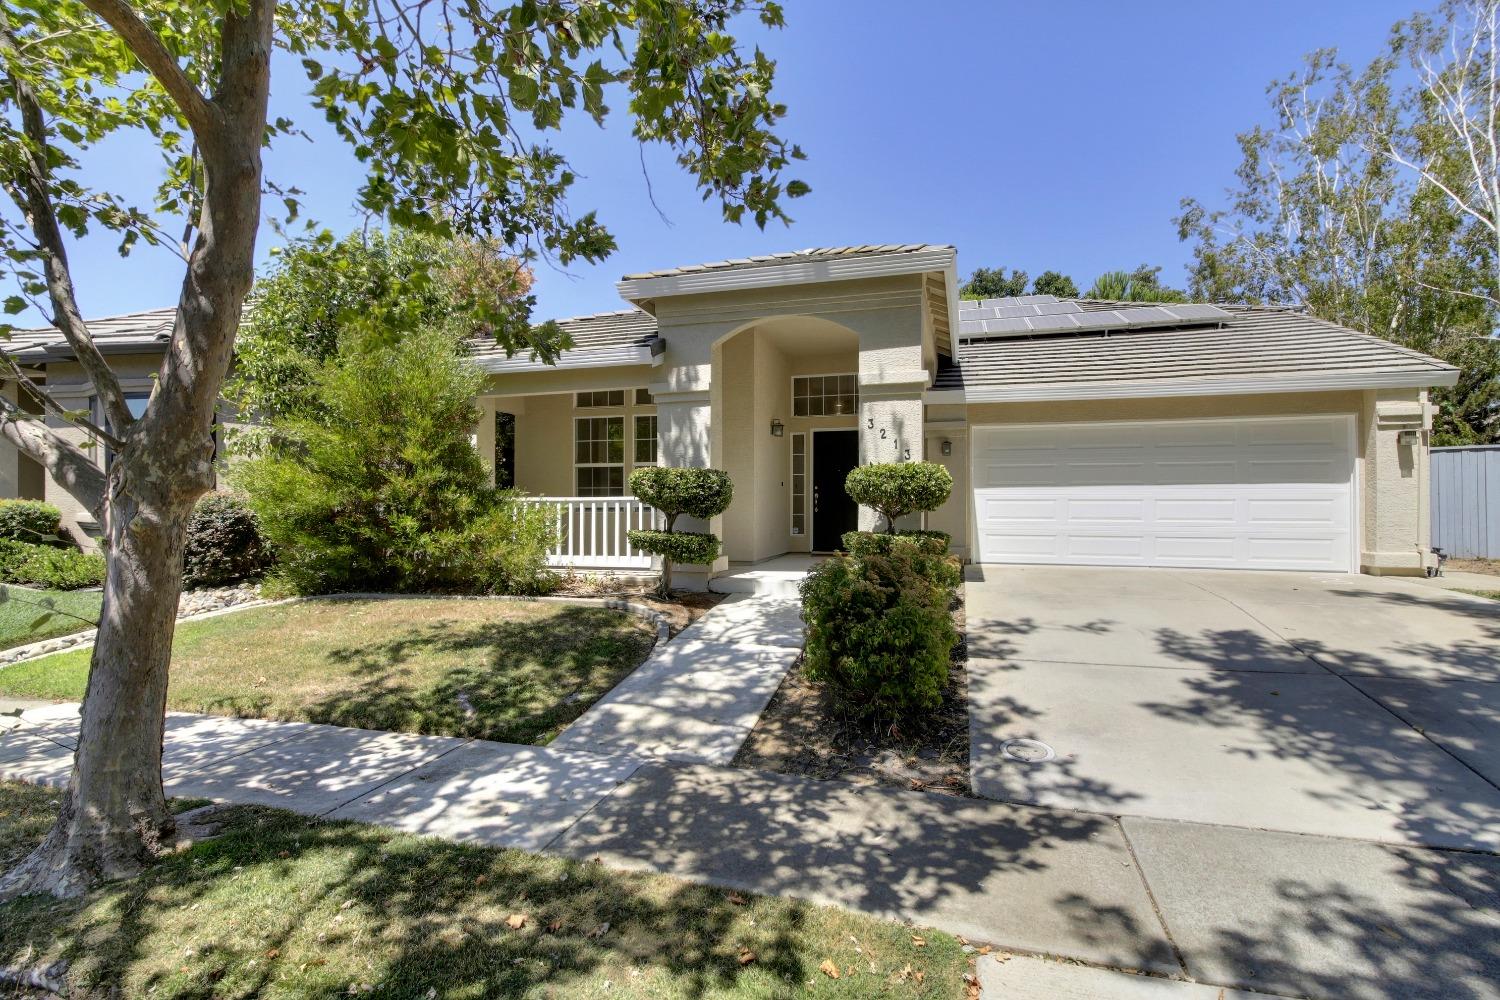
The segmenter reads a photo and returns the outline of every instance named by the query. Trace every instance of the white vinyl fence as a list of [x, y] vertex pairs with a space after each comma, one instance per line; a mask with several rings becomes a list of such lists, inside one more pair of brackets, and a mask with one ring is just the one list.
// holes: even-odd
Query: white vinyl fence
[[1479, 558], [1500, 559], [1500, 445], [1431, 448], [1431, 485], [1430, 500], [1432, 544], [1450, 558]]
[[521, 502], [552, 508], [555, 543], [548, 553], [547, 565], [559, 568], [634, 570], [650, 570], [655, 568], [655, 556], [633, 549], [626, 534], [632, 530], [661, 528], [664, 522], [657, 511], [632, 497], [524, 497]]

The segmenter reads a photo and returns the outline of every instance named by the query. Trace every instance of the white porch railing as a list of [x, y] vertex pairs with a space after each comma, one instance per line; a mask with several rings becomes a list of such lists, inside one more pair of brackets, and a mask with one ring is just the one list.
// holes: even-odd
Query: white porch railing
[[659, 513], [634, 497], [523, 497], [520, 502], [553, 508], [554, 545], [548, 550], [548, 566], [562, 568], [625, 569], [650, 570], [656, 567], [655, 557], [630, 546], [627, 531], [660, 528], [664, 523]]

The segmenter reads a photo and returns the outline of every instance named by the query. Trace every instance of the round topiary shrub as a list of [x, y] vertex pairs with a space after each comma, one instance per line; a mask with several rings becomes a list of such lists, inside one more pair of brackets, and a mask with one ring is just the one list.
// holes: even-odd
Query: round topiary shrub
[[230, 492], [218, 491], [204, 495], [198, 502], [189, 522], [184, 551], [184, 584], [189, 587], [226, 586], [261, 576], [270, 566], [273, 560], [258, 518], [239, 495]]
[[930, 580], [924, 561], [934, 560], [911, 545], [896, 545], [888, 553], [834, 557], [817, 564], [801, 585], [803, 616], [807, 626], [804, 669], [810, 680], [827, 684], [838, 702], [857, 716], [901, 720], [936, 708], [940, 703], [957, 634], [948, 611], [953, 589]]
[[24, 499], [0, 499], [0, 538], [36, 544], [58, 544], [61, 540], [60, 511], [55, 505], [41, 501]]
[[658, 592], [664, 598], [670, 593], [672, 564], [676, 562], [691, 564], [709, 564], [719, 556], [720, 542], [716, 536], [706, 533], [673, 531], [675, 521], [683, 514], [706, 521], [726, 510], [733, 498], [733, 485], [726, 471], [713, 469], [657, 467], [637, 468], [630, 476], [631, 491], [636, 497], [662, 514], [666, 522], [665, 530], [634, 530], [627, 535], [632, 546], [663, 558], [662, 574]]
[[895, 533], [895, 520], [908, 514], [934, 510], [946, 502], [952, 492], [953, 480], [947, 469], [940, 464], [927, 462], [903, 462], [870, 464], [856, 467], [846, 476], [845, 490], [858, 504], [872, 508], [886, 519], [886, 532]]

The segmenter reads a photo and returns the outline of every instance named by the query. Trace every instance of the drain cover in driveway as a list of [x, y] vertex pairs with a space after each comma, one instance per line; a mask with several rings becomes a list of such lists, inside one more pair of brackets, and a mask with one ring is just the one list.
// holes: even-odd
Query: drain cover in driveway
[[1032, 739], [1010, 739], [1003, 742], [1001, 746], [1001, 753], [1008, 758], [1017, 761], [1027, 763], [1036, 763], [1046, 761], [1055, 758], [1055, 752], [1051, 747], [1040, 741]]

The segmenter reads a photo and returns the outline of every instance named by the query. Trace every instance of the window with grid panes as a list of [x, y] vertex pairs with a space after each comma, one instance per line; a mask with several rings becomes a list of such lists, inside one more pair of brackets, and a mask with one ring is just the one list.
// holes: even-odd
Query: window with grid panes
[[813, 416], [852, 415], [857, 412], [858, 404], [857, 375], [852, 374], [832, 374], [828, 375], [798, 376], [793, 378], [793, 414], [802, 417]]

